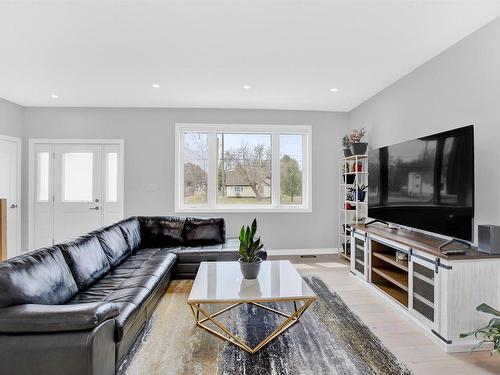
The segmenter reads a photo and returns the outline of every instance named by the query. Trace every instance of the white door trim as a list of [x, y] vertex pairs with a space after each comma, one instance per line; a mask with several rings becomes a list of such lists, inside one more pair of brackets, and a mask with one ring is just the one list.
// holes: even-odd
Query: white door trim
[[121, 176], [120, 187], [123, 203], [121, 209], [121, 216], [123, 216], [124, 206], [124, 150], [124, 139], [52, 139], [34, 138], [28, 140], [29, 147], [28, 150], [28, 229], [28, 245], [29, 251], [34, 250], [34, 229], [35, 219], [34, 215], [35, 169], [35, 148], [37, 144], [100, 144], [98, 145], [113, 144], [118, 145], [121, 151], [122, 157], [120, 158], [119, 171], [119, 175]]
[[17, 210], [18, 210], [16, 227], [17, 239], [17, 249], [15, 249], [16, 254], [20, 254], [22, 246], [21, 245], [21, 236], [22, 214], [22, 191], [21, 187], [22, 179], [22, 159], [22, 140], [21, 138], [3, 135], [0, 135], [0, 140], [8, 141], [16, 143], [17, 149], [17, 179], [16, 183], [17, 189], [16, 196], [17, 194]]

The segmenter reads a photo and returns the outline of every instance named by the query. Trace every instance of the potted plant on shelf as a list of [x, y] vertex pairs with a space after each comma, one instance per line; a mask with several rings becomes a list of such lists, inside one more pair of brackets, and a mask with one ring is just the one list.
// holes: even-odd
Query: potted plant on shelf
[[350, 147], [351, 153], [354, 155], [362, 155], [366, 153], [368, 143], [364, 142], [360, 142], [366, 134], [366, 132], [365, 128], [362, 128], [358, 130], [354, 129], [350, 136], [350, 143], [351, 141]]
[[357, 191], [357, 195], [356, 200], [359, 202], [364, 202], [364, 201], [366, 197], [366, 190], [368, 186], [363, 184], [361, 186], [357, 186], [355, 182], [353, 186], [353, 187], [350, 188], [350, 191], [354, 194], [352, 195], [356, 195], [356, 191]]
[[258, 252], [264, 247], [261, 243], [260, 236], [256, 241], [254, 239], [257, 229], [257, 222], [255, 218], [250, 226], [242, 226], [239, 238], [240, 244], [239, 251], [240, 257], [239, 262], [241, 271], [244, 279], [256, 279], [259, 273], [260, 267], [262, 260], [258, 255]]
[[493, 343], [493, 348], [492, 353], [496, 352], [500, 353], [500, 311], [496, 310], [485, 303], [483, 303], [476, 308], [476, 311], [492, 314], [496, 317], [492, 318], [486, 326], [478, 329], [471, 332], [465, 333], [460, 334], [460, 338], [464, 338], [469, 336], [473, 336], [477, 339], [482, 340], [471, 350], [473, 350], [485, 343]]
[[350, 148], [351, 143], [349, 135], [345, 134], [342, 140], [344, 156], [347, 157], [352, 156], [352, 154]]

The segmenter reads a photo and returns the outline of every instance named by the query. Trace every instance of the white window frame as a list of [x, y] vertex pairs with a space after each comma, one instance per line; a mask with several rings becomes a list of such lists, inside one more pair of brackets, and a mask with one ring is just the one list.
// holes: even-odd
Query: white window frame
[[[175, 212], [180, 213], [243, 212], [312, 212], [312, 127], [308, 125], [272, 125], [226, 124], [207, 124], [177, 123], [175, 127]], [[216, 203], [216, 177], [217, 161], [217, 133], [262, 133], [271, 134], [272, 160], [271, 172], [272, 176], [272, 187], [271, 204], [263, 205], [221, 205]], [[207, 203], [198, 205], [188, 205], [184, 203], [184, 190], [183, 186], [184, 180], [183, 156], [184, 136], [185, 132], [199, 132], [208, 133], [208, 152]], [[280, 204], [280, 134], [301, 134], [303, 138], [302, 149], [303, 167], [302, 174], [303, 186], [302, 205]]]

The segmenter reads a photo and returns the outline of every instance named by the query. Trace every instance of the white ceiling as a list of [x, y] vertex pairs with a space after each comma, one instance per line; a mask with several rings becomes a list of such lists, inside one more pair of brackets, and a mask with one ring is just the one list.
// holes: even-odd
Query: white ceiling
[[[0, 96], [25, 106], [185, 107], [294, 109], [346, 111], [350, 110], [464, 37], [500, 15], [500, 1], [301, 1], [234, 1], [128, 1], [9, 2], [0, 4]], [[243, 85], [251, 85], [251, 90], [243, 90]], [[153, 83], [161, 84], [160, 88], [152, 88]], [[58, 94], [58, 99], [51, 98], [51, 94]], [[334, 86], [339, 92], [330, 92]]]

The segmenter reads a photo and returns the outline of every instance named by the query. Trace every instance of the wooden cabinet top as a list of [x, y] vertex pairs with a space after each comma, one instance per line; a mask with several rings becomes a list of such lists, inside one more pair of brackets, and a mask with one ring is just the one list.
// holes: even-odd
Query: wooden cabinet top
[[490, 259], [496, 259], [500, 258], [500, 254], [492, 255], [479, 252], [476, 247], [469, 248], [459, 243], [450, 244], [446, 249], [460, 248], [464, 250], [466, 254], [460, 255], [445, 255], [439, 250], [439, 246], [443, 244], [446, 240], [445, 239], [417, 232], [414, 232], [403, 229], [390, 229], [382, 224], [374, 224], [367, 226], [357, 224], [352, 226], [361, 231], [378, 236], [410, 248], [424, 252], [434, 256], [449, 260], [467, 260]]

